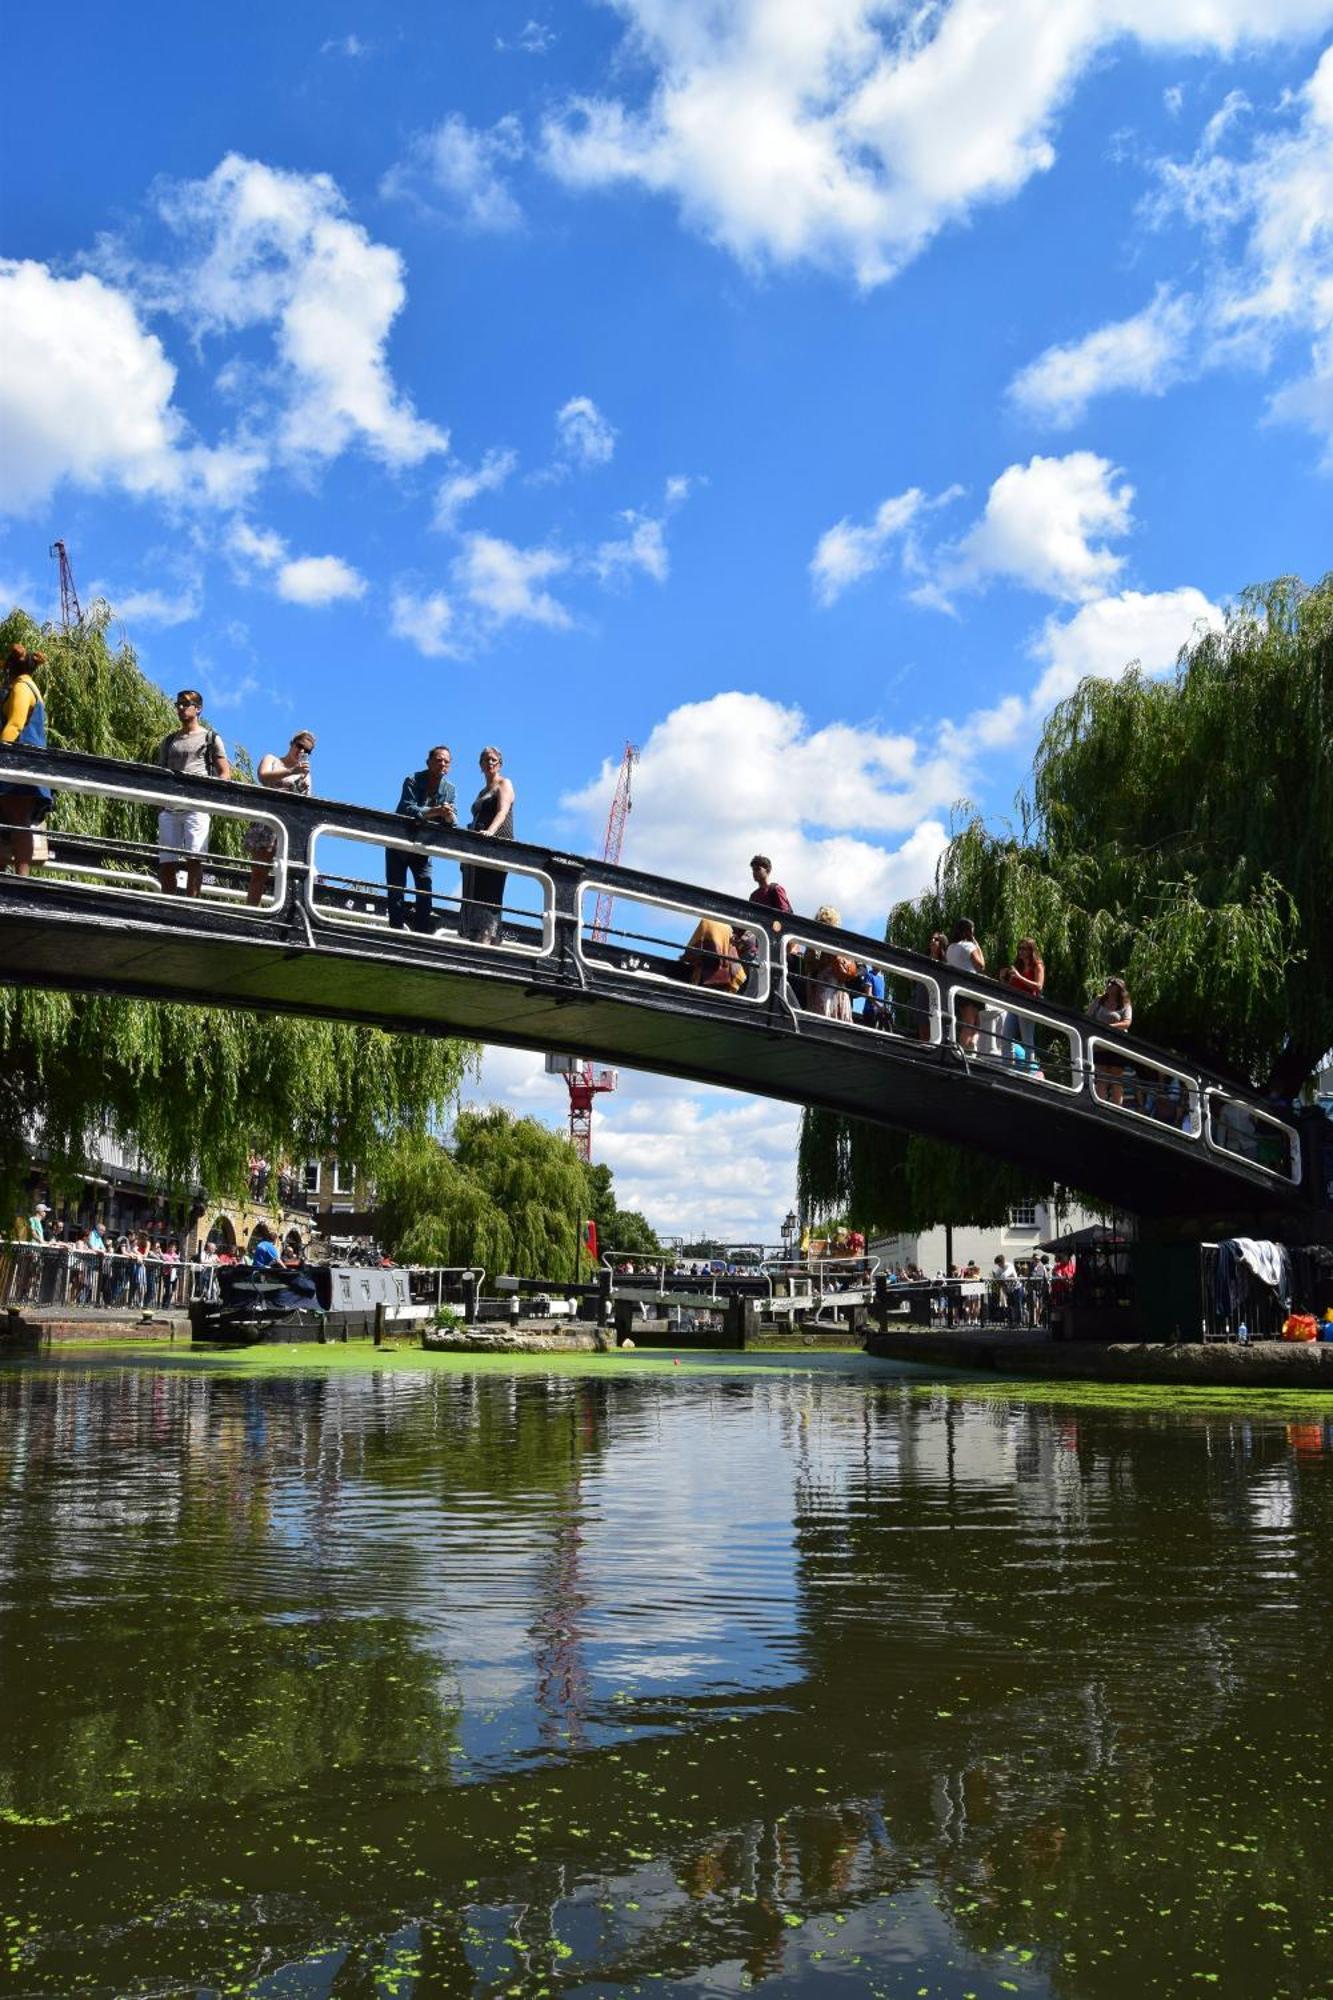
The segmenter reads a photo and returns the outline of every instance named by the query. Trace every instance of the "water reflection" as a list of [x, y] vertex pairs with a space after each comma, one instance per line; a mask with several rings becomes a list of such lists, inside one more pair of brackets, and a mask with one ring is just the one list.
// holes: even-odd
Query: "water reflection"
[[826, 1373], [717, 1377], [421, 1371], [258, 1373], [83, 1361], [0, 1369], [0, 1645], [7, 1724], [0, 1736], [0, 1839], [10, 1991], [42, 1993], [438, 1994], [805, 1991], [838, 1974], [849, 1991], [925, 1994], [1321, 1993], [1330, 1959], [1322, 1708], [1330, 1585], [1330, 1426], [1227, 1412], [1075, 1409]]

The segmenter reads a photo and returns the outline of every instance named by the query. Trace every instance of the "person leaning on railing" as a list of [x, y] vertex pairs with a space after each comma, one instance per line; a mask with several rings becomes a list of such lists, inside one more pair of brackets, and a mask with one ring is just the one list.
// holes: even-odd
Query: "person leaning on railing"
[[[1125, 980], [1118, 976], [1111, 976], [1106, 982], [1103, 992], [1088, 1010], [1088, 1016], [1100, 1030], [1110, 1033], [1127, 1033], [1132, 1024], [1133, 1012]], [[1124, 1104], [1124, 1087], [1125, 1065], [1122, 1059], [1099, 1049], [1094, 1056], [1094, 1094], [1111, 1104], [1120, 1105]]]
[[[310, 759], [317, 741], [309, 730], [300, 730], [293, 735], [285, 754], [267, 753], [261, 758], [256, 775], [260, 784], [268, 788], [285, 792], [288, 796], [307, 797], [310, 791]], [[269, 883], [277, 846], [277, 832], [264, 822], [252, 822], [247, 826], [244, 838], [244, 850], [251, 863], [246, 903], [253, 906], [260, 903]]]

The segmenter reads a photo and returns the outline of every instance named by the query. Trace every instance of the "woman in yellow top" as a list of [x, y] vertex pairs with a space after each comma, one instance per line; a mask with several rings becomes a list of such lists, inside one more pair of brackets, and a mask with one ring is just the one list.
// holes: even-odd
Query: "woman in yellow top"
[[[45, 701], [33, 674], [35, 669], [46, 666], [45, 656], [17, 644], [11, 648], [4, 664], [3, 707], [0, 711], [0, 746], [14, 745], [42, 749], [46, 747]], [[11, 861], [17, 876], [30, 874], [33, 852], [32, 824], [46, 817], [53, 797], [50, 788], [0, 778], [0, 825], [8, 829], [8, 855], [0, 864], [0, 869]]]

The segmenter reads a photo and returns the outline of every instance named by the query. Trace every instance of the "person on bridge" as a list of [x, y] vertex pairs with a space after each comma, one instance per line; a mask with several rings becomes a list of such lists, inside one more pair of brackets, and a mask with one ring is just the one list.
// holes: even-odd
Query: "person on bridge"
[[[197, 689], [183, 689], [175, 699], [180, 726], [160, 742], [154, 762], [177, 776], [228, 779], [232, 776], [226, 748], [220, 736], [202, 721], [203, 697]], [[187, 897], [200, 898], [202, 891], [203, 857], [207, 851], [212, 817], [205, 811], [165, 809], [159, 813], [159, 877], [162, 890], [169, 895], [179, 893], [179, 876], [184, 856]]]
[[[974, 921], [968, 918], [961, 918], [956, 921], [946, 955], [947, 964], [957, 970], [974, 975], [984, 974], [986, 967], [984, 954], [976, 940]], [[955, 1034], [959, 1049], [969, 1056], [976, 1053], [978, 1032], [982, 1011], [981, 1002], [969, 999], [959, 999], [955, 1004]]]
[[[463, 904], [462, 913], [463, 935], [479, 943], [493, 945], [500, 941], [506, 869], [469, 864], [462, 869]], [[478, 757], [484, 786], [473, 803], [469, 830], [495, 840], [513, 841], [514, 785], [502, 773], [503, 756], [496, 746], [485, 746]]]
[[[33, 672], [45, 666], [45, 655], [17, 644], [11, 647], [4, 664], [3, 707], [0, 711], [0, 744], [46, 749], [45, 703]], [[0, 825], [10, 829], [0, 870], [12, 863], [15, 874], [22, 877], [29, 875], [34, 851], [33, 825], [46, 817], [53, 796], [49, 787], [0, 780]]]
[[[403, 782], [396, 811], [411, 823], [412, 832], [420, 836], [434, 827], [454, 827], [457, 822], [455, 787], [448, 777], [453, 755], [448, 745], [437, 745], [429, 750], [424, 769], [408, 775]], [[398, 848], [385, 848], [385, 862], [389, 927], [396, 930], [407, 927], [405, 887], [408, 873], [412, 874], [415, 889], [412, 929], [429, 936], [434, 930], [432, 887], [432, 857], [428, 852], [419, 854]]]
[[[933, 1024], [933, 991], [923, 980], [913, 983], [907, 1010], [910, 1022], [910, 1031], [920, 1042], [929, 1042], [932, 1036]], [[947, 959], [948, 940], [944, 932], [936, 931], [931, 936], [928, 953], [933, 964], [944, 965]]]
[[[1001, 982], [1013, 988], [1020, 996], [1039, 1001], [1044, 988], [1045, 972], [1044, 965], [1033, 938], [1024, 936], [1019, 942], [1014, 963], [1003, 968], [999, 975]], [[1035, 1023], [1027, 1016], [1008, 1010], [1003, 1021], [1003, 1049], [1018, 1065], [1030, 1062], [1035, 1039]]]
[[745, 984], [746, 972], [738, 950], [732, 927], [720, 919], [700, 919], [681, 956], [684, 977], [695, 985], [735, 992], [740, 991]]
[[[1133, 1013], [1125, 979], [1113, 975], [1106, 982], [1103, 992], [1088, 1010], [1089, 1018], [1101, 1029], [1110, 1033], [1127, 1033], [1132, 1023]], [[1123, 1105], [1125, 1065], [1122, 1060], [1099, 1049], [1094, 1052], [1094, 1094], [1111, 1104]]]
[[[261, 785], [295, 796], [306, 797], [310, 791], [309, 762], [317, 741], [310, 731], [301, 730], [292, 737], [287, 751], [281, 755], [269, 752], [261, 758], [256, 775]], [[244, 842], [245, 852], [252, 862], [246, 902], [251, 905], [259, 905], [268, 885], [277, 844], [276, 831], [261, 822], [254, 822], [247, 827]]]
[[[859, 967], [856, 960], [836, 952], [807, 947], [802, 968], [805, 985], [805, 1006], [808, 1011], [831, 1019], [850, 1023], [853, 1019], [850, 990], [859, 981]], [[840, 912], [833, 906], [823, 904], [816, 912], [815, 921], [836, 929], [842, 928]]]
[[786, 914], [791, 914], [792, 905], [785, 889], [771, 879], [773, 865], [770, 858], [760, 853], [751, 858], [750, 867], [755, 886], [749, 897], [750, 901]]

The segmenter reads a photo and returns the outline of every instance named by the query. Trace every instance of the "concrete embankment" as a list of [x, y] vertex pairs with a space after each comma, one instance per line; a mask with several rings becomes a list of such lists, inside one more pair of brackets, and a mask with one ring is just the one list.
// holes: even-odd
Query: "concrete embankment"
[[1220, 1387], [1309, 1388], [1333, 1392], [1333, 1344], [1284, 1342], [1155, 1344], [1053, 1341], [1005, 1331], [984, 1333], [941, 1330], [869, 1335], [866, 1352], [884, 1360], [1028, 1378]]
[[101, 1308], [94, 1311], [55, 1307], [9, 1307], [0, 1317], [0, 1347], [30, 1348], [47, 1343], [123, 1344], [127, 1341], [160, 1340], [170, 1343], [190, 1340], [189, 1313], [182, 1311], [145, 1313]]

